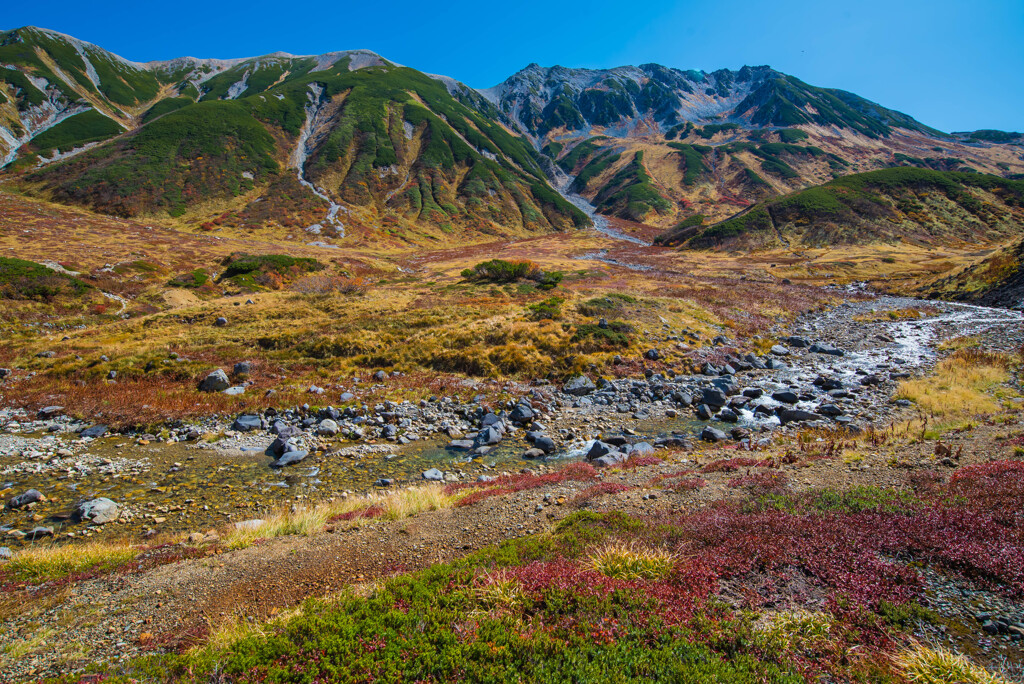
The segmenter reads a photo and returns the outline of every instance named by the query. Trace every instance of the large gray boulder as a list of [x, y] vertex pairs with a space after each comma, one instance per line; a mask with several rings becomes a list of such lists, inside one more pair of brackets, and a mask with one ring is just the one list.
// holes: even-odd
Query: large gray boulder
[[700, 435], [700, 438], [704, 441], [715, 443], [725, 441], [728, 439], [727, 435], [723, 432], [711, 426], [705, 426]]
[[101, 497], [78, 503], [73, 512], [73, 516], [76, 520], [83, 521], [88, 521], [94, 524], [101, 525], [116, 520], [120, 514], [120, 506], [109, 498]]
[[223, 370], [218, 368], [208, 374], [207, 377], [200, 382], [198, 389], [204, 392], [222, 392], [230, 387], [230, 382], [228, 376]]
[[30, 489], [19, 495], [14, 497], [7, 502], [7, 507], [11, 509], [18, 509], [35, 502], [45, 501], [44, 495], [36, 489]]
[[277, 460], [269, 465], [273, 468], [278, 468], [300, 462], [307, 456], [309, 452], [304, 450], [295, 450], [293, 451], [288, 451], [281, 455]]
[[443, 481], [443, 472], [436, 468], [432, 468], [427, 470], [422, 473], [422, 477], [424, 480], [440, 482]]
[[93, 425], [83, 430], [78, 434], [82, 437], [95, 438], [103, 437], [106, 433], [108, 429], [106, 425]]
[[618, 454], [618, 449], [614, 446], [602, 441], [595, 441], [588, 452], [586, 458], [591, 461], [598, 459], [607, 455]]
[[581, 375], [569, 380], [563, 387], [563, 391], [568, 394], [575, 396], [584, 396], [597, 390], [596, 386], [587, 376]]
[[248, 414], [238, 415], [232, 425], [232, 429], [241, 432], [247, 432], [262, 429], [263, 425], [261, 418], [257, 415]]
[[317, 429], [317, 433], [322, 436], [334, 436], [338, 434], [340, 430], [336, 421], [332, 419], [325, 419], [320, 422]]
[[712, 407], [719, 408], [725, 406], [727, 402], [727, 395], [723, 390], [715, 388], [708, 388], [703, 390], [702, 399], [702, 403]]
[[782, 426], [792, 422], [807, 422], [822, 419], [819, 414], [803, 410], [788, 408], [778, 409], [776, 413]]

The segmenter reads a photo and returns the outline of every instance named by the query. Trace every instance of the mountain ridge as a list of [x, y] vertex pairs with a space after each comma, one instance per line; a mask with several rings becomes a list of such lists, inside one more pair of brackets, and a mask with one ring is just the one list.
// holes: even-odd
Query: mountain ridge
[[[225, 224], [245, 231], [275, 226], [285, 231], [309, 220], [305, 233], [320, 235], [326, 219], [314, 220], [314, 207], [323, 207], [328, 224], [340, 226], [342, 216], [361, 228], [347, 233], [410, 241], [568, 229], [589, 221], [552, 186], [556, 176], [570, 175], [566, 185], [608, 215], [665, 229], [689, 220], [719, 221], [754, 203], [853, 173], [906, 165], [945, 170], [974, 170], [1005, 175], [1024, 172], [1016, 135], [992, 130], [950, 135], [846, 91], [816, 87], [764, 65], [706, 72], [646, 64], [602, 70], [531, 64], [492, 88], [476, 89], [448, 76], [419, 72], [364, 48], [303, 56], [280, 51], [243, 59], [192, 58], [133, 62], [80, 39], [46, 29], [27, 27], [0, 33], [0, 156], [7, 176], [24, 184], [26, 191], [120, 215], [169, 214], [209, 231]], [[264, 208], [289, 196], [295, 209], [278, 218]], [[287, 178], [299, 146], [307, 145], [294, 187]], [[301, 136], [313, 115], [320, 117], [314, 135]], [[222, 132], [215, 141], [202, 129], [207, 123]]]

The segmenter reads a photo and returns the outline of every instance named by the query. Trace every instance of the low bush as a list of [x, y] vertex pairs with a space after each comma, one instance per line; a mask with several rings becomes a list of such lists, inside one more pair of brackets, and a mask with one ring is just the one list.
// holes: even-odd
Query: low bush
[[9, 299], [23, 299], [51, 301], [61, 296], [76, 296], [82, 294], [90, 287], [76, 278], [31, 261], [0, 256], [0, 295]]

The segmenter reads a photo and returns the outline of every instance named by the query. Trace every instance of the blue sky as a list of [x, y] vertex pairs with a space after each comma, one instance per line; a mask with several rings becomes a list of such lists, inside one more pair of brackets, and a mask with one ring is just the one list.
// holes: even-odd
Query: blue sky
[[845, 89], [906, 113], [940, 130], [1024, 129], [1024, 0], [862, 0], [855, 2], [788, 0], [660, 3], [597, 0], [564, 3], [523, 0], [517, 2], [397, 0], [386, 2], [340, 0], [158, 3], [50, 0], [46, 3], [8, 3], [0, 16], [4, 29], [33, 24], [69, 33], [139, 62], [180, 56], [217, 57], [251, 56], [279, 50], [303, 55], [352, 48], [370, 48], [393, 60], [425, 71], [452, 76], [474, 87], [491, 87], [530, 62], [595, 68], [654, 62], [686, 69], [711, 69], [767, 64], [815, 85]]

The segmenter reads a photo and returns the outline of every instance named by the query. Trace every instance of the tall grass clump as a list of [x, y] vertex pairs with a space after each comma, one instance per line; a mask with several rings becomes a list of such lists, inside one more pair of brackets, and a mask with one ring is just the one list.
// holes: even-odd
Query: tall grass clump
[[58, 546], [54, 545], [30, 547], [15, 553], [11, 560], [0, 567], [0, 571], [14, 581], [37, 583], [64, 578], [92, 571], [99, 572], [112, 569], [133, 560], [142, 550], [123, 542], [92, 542], [87, 544]]
[[942, 648], [931, 648], [920, 643], [916, 643], [893, 658], [894, 662], [901, 673], [909, 682], [924, 684], [1010, 684], [1009, 680], [989, 672], [980, 666], [973, 663], [965, 657]]

